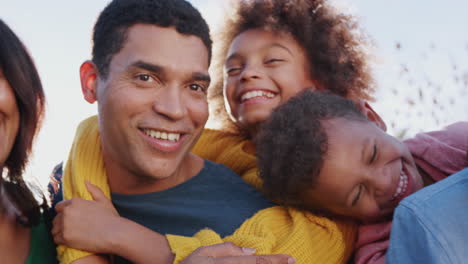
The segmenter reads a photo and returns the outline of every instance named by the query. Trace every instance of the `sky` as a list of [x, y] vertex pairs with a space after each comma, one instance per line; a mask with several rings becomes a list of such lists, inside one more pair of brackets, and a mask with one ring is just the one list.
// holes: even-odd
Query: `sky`
[[[464, 0], [332, 0], [340, 11], [356, 15], [361, 26], [373, 40], [374, 46], [371, 50], [374, 74], [378, 85], [374, 107], [387, 122], [389, 133], [402, 137], [408, 137], [419, 131], [435, 129], [455, 121], [468, 120], [468, 35], [466, 31], [468, 24], [468, 1]], [[35, 177], [45, 184], [52, 169], [56, 164], [66, 159], [70, 148], [76, 127], [84, 118], [97, 113], [96, 105], [90, 105], [82, 99], [78, 70], [82, 62], [90, 58], [92, 27], [100, 11], [104, 8], [108, 1], [98, 0], [65, 1], [59, 0], [32, 1], [28, 0], [0, 0], [0, 16], [17, 34], [27, 46], [35, 61], [43, 83], [47, 99], [47, 107], [46, 118], [36, 143], [34, 153], [27, 174]], [[212, 31], [219, 30], [218, 26], [228, 5], [224, 0], [191, 0], [210, 24]]]

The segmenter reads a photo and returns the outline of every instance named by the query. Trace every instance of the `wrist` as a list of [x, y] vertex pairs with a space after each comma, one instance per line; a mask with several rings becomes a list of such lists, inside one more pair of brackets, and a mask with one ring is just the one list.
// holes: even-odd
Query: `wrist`
[[128, 228], [129, 220], [124, 218], [117, 215], [110, 221], [109, 226], [109, 231], [105, 232], [105, 238], [102, 239], [105, 241], [105, 253], [115, 255], [119, 255], [128, 248], [127, 242], [128, 232]]
[[115, 221], [113, 231], [109, 237], [110, 254], [118, 255], [127, 259], [135, 263], [173, 263], [175, 257], [165, 236], [123, 217], [115, 218]]

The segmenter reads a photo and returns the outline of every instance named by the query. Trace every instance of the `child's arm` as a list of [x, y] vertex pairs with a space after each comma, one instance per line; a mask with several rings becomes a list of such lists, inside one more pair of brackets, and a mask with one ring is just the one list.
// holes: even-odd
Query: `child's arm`
[[[258, 254], [287, 254], [295, 258], [298, 263], [308, 264], [319, 263], [347, 263], [354, 247], [355, 233], [355, 226], [351, 223], [347, 222], [333, 221], [329, 219], [315, 216], [307, 212], [277, 206], [262, 210], [244, 223], [234, 234], [223, 239], [242, 247], [256, 248]], [[167, 235], [172, 250], [176, 257], [175, 263], [184, 258], [199, 246], [207, 245], [220, 238], [217, 234], [210, 230], [202, 230], [193, 237], [186, 237]]]
[[110, 263], [108, 259], [105, 257], [97, 255], [91, 255], [77, 260], [72, 263], [74, 264], [108, 264]]
[[386, 222], [373, 224], [361, 225], [358, 229], [358, 235], [356, 244], [356, 248], [354, 260], [356, 264], [384, 264], [386, 252], [389, 247], [389, 240], [392, 221]]
[[[93, 252], [117, 255], [129, 259], [133, 262], [138, 263], [172, 263], [174, 258], [166, 238], [162, 235], [136, 223], [127, 219], [120, 217], [110, 201], [102, 192], [99, 188], [87, 183], [87, 187], [94, 200], [90, 201], [79, 198], [61, 201], [56, 207], [57, 215], [54, 219], [52, 233], [57, 244], [66, 245], [74, 248]], [[95, 255], [87, 256], [78, 259], [74, 256], [68, 255], [61, 261], [65, 263], [102, 263], [102, 258]]]

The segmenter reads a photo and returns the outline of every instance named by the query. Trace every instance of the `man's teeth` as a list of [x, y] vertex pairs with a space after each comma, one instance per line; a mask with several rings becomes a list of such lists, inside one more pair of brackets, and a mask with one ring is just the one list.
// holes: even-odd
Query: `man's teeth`
[[408, 181], [408, 177], [404, 172], [402, 169], [400, 176], [398, 185], [397, 189], [392, 198], [392, 200], [393, 200], [399, 196], [403, 193], [405, 193], [407, 188]]
[[275, 95], [273, 93], [265, 91], [257, 90], [255, 91], [250, 91], [242, 95], [241, 100], [243, 102], [252, 98], [257, 97], [262, 97], [273, 98]]
[[174, 133], [162, 132], [154, 130], [148, 129], [144, 129], [144, 133], [149, 136], [153, 138], [159, 139], [172, 141], [176, 142], [179, 141], [180, 137], [180, 134], [178, 133]]

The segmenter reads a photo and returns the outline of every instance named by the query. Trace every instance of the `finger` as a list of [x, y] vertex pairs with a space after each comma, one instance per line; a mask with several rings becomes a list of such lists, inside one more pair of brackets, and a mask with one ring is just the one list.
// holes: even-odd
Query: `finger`
[[249, 248], [243, 248], [236, 245], [230, 242], [224, 242], [226, 243], [222, 243], [209, 246], [202, 247], [198, 249], [197, 250], [195, 254], [198, 256], [221, 257], [232, 256], [240, 256], [253, 255], [256, 251], [255, 249]]
[[56, 234], [55, 236], [54, 234], [54, 243], [57, 245], [61, 245], [65, 244], [63, 240], [61, 235], [60, 234]]
[[213, 258], [212, 261], [213, 264], [294, 264], [296, 263], [295, 259], [287, 255], [261, 255], [257, 256], [234, 256], [217, 258]]
[[53, 226], [51, 232], [53, 239], [56, 244], [63, 244], [63, 242], [62, 227], [60, 223], [61, 221], [61, 216], [57, 215], [54, 219], [53, 222]]
[[98, 202], [105, 203], [110, 203], [110, 202], [109, 198], [105, 196], [105, 195], [100, 188], [94, 185], [87, 181], [85, 183], [87, 188], [89, 192], [93, 198], [93, 200]]
[[56, 233], [58, 234], [53, 235], [53, 239], [55, 244], [59, 245], [63, 245], [64, 244], [64, 240], [62, 234], [60, 233]]
[[62, 228], [63, 215], [62, 214], [58, 214], [53, 220], [52, 222], [53, 226], [51, 232], [54, 237], [57, 233], [61, 232]]
[[57, 213], [59, 213], [67, 206], [71, 203], [71, 200], [64, 200], [56, 204], [55, 209]]

